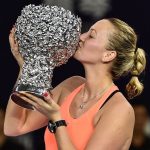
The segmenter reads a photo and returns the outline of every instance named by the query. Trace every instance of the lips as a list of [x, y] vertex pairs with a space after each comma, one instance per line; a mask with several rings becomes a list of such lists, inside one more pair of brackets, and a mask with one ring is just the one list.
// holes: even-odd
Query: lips
[[82, 43], [80, 42], [79, 41], [78, 47], [81, 48], [82, 47]]

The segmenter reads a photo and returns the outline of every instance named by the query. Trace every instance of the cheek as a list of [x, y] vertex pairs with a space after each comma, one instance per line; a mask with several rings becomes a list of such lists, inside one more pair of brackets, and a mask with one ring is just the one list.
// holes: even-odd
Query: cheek
[[85, 46], [84, 48], [77, 50], [74, 56], [74, 58], [75, 58], [81, 61], [86, 62], [92, 62], [90, 63], [94, 62], [93, 63], [98, 61], [100, 57], [100, 54], [97, 48], [97, 47], [92, 46], [88, 45], [90, 46]]
[[94, 56], [99, 56], [100, 54], [101, 49], [99, 44], [95, 43], [93, 43], [85, 45], [84, 50], [85, 53], [87, 53], [87, 55]]

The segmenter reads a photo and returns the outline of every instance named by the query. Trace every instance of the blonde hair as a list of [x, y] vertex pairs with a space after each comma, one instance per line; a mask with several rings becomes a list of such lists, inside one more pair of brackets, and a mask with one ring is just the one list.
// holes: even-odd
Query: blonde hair
[[145, 53], [143, 49], [139, 48], [136, 48], [137, 42], [137, 36], [134, 31], [129, 25], [122, 21], [116, 18], [108, 18], [110, 19], [106, 19], [114, 26], [115, 31], [112, 33], [110, 35], [108, 40], [109, 40], [108, 44], [106, 47], [106, 49], [111, 50], [115, 50], [117, 53], [117, 55], [112, 65], [111, 70], [112, 75], [113, 79], [118, 79], [120, 76], [124, 76], [128, 74], [129, 73], [131, 73], [132, 76], [130, 81], [129, 82], [126, 86], [126, 89], [129, 100], [141, 94], [143, 90], [143, 84], [139, 81], [138, 77], [143, 71], [145, 69], [146, 63]]

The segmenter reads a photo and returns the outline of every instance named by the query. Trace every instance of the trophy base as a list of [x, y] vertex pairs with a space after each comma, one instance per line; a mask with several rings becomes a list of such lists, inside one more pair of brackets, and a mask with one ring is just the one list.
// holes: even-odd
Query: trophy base
[[[44, 100], [44, 96], [43, 98], [42, 93], [47, 90], [43, 89], [39, 91], [36, 90], [35, 87], [28, 86], [22, 85], [20, 85], [16, 87], [13, 91], [13, 92], [17, 92], [22, 91], [29, 93], [41, 99], [42, 100]], [[15, 94], [12, 93], [11, 97], [12, 101], [16, 103], [18, 105], [25, 108], [29, 109], [34, 110], [32, 105], [29, 103], [25, 101], [21, 98]], [[41, 92], [42, 90], [43, 92]]]
[[22, 99], [18, 96], [14, 94], [12, 94], [11, 97], [12, 101], [16, 103], [16, 104], [20, 106], [28, 109], [32, 109], [33, 111], [33, 109], [32, 105]]

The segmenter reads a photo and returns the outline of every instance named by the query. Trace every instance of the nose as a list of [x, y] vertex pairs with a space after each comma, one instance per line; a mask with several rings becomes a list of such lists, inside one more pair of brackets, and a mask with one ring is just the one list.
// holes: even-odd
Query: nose
[[84, 42], [85, 41], [87, 37], [87, 33], [84, 33], [80, 35], [80, 41]]

